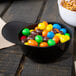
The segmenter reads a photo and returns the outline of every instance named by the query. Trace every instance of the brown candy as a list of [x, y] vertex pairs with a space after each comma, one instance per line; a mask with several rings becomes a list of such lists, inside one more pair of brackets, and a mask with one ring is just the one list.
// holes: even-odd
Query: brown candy
[[55, 35], [57, 32], [56, 30], [52, 30], [52, 31]]
[[47, 42], [49, 39], [46, 35], [43, 39], [44, 42]]
[[32, 35], [36, 36], [37, 35], [39, 34], [35, 31], [32, 31], [31, 34]]
[[27, 41], [27, 39], [22, 39], [21, 42], [23, 43]]
[[59, 33], [59, 30], [57, 29], [53, 29], [52, 31], [54, 34]]
[[42, 35], [42, 30], [38, 29], [36, 29], [36, 32], [40, 35]]
[[34, 41], [35, 36], [33, 35], [31, 35], [27, 37], [27, 41], [31, 39], [33, 39]]
[[63, 34], [63, 32], [61, 31], [58, 32], [61, 34]]

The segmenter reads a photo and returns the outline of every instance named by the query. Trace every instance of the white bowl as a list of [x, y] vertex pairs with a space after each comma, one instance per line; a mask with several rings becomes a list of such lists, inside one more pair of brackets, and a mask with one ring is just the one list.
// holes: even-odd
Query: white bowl
[[71, 11], [65, 8], [61, 5], [61, 0], [58, 0], [58, 6], [60, 15], [63, 20], [70, 25], [75, 26], [76, 26], [76, 12], [75, 11]]

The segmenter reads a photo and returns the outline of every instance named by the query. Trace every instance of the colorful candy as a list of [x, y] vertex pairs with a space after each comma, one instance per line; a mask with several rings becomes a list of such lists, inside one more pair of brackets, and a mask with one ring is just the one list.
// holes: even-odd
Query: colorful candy
[[53, 39], [56, 43], [56, 44], [59, 43], [60, 39], [58, 36], [54, 36]]
[[62, 31], [64, 34], [68, 31], [64, 28], [61, 28], [60, 31]]
[[39, 22], [38, 27], [40, 30], [43, 30], [47, 27], [43, 24], [45, 23], [40, 23]]
[[35, 26], [35, 31], [40, 28], [36, 27]]
[[36, 42], [41, 43], [43, 40], [42, 36], [38, 35], [36, 35], [35, 38]]
[[48, 41], [48, 45], [51, 46], [55, 45], [56, 44], [54, 40], [50, 39]]
[[52, 31], [54, 34], [59, 33], [59, 30], [57, 29], [52, 29]]
[[25, 39], [26, 39], [26, 36], [22, 36], [20, 39], [20, 40]]
[[36, 29], [36, 32], [41, 35], [42, 35], [42, 30], [38, 29]]
[[22, 30], [22, 34], [27, 36], [30, 35], [30, 30], [27, 28], [26, 28]]
[[30, 32], [34, 31], [34, 29], [31, 29]]
[[28, 45], [28, 42], [25, 42], [24, 45]]
[[27, 41], [31, 39], [34, 40], [34, 35], [30, 35], [27, 37]]
[[60, 36], [60, 41], [61, 43], [65, 43], [67, 40], [65, 36], [63, 35]]
[[65, 34], [66, 41], [70, 40], [70, 36], [66, 35]]
[[28, 40], [27, 44], [28, 42], [28, 45], [33, 46], [38, 46], [38, 43], [34, 40]]
[[60, 30], [61, 28], [62, 27], [58, 24], [53, 24], [53, 29], [56, 29]]
[[68, 33], [66, 33], [64, 34], [70, 37], [70, 34]]
[[40, 47], [44, 47], [53, 46], [59, 43], [64, 43], [70, 40], [70, 35], [65, 28], [62, 28], [61, 25], [57, 24], [49, 24], [45, 21], [43, 21], [43, 22], [38, 24], [35, 28], [31, 29], [25, 28], [20, 32], [21, 34], [19, 36], [21, 41], [24, 45], [35, 46]]
[[26, 36], [22, 36], [20, 39], [23, 44], [26, 40]]
[[49, 39], [46, 35], [43, 39], [44, 42], [47, 42]]
[[53, 29], [53, 25], [51, 24], [49, 24], [46, 28], [47, 31], [51, 31]]
[[54, 37], [54, 33], [52, 32], [48, 32], [47, 37], [51, 39]]
[[21, 42], [23, 43], [27, 41], [27, 39], [22, 39]]
[[36, 36], [37, 35], [39, 34], [35, 31], [32, 31], [31, 34], [32, 35]]
[[45, 21], [41, 22], [44, 23], [45, 27], [46, 26], [49, 24]]
[[47, 42], [41, 42], [39, 46], [42, 47], [47, 47], [48, 46]]
[[60, 39], [61, 34], [60, 33], [56, 33], [58, 34], [55, 34], [56, 37], [57, 35]]
[[60, 34], [64, 34], [63, 31], [59, 31]]
[[42, 36], [44, 37], [47, 36], [48, 32], [49, 31], [45, 30], [42, 32]]

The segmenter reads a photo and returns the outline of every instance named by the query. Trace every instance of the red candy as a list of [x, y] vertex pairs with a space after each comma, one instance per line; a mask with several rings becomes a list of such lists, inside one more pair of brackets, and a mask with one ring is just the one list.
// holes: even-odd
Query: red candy
[[20, 40], [25, 39], [26, 39], [26, 36], [22, 36], [20, 39]]

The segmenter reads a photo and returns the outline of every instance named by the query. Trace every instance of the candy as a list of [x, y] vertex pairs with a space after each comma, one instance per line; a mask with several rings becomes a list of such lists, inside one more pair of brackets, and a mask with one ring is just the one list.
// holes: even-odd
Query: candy
[[40, 23], [39, 22], [38, 27], [40, 30], [43, 30], [47, 27], [43, 24], [45, 23]]
[[69, 33], [65, 33], [65, 35], [70, 36], [70, 34]]
[[55, 33], [53, 34], [59, 33], [59, 30], [58, 29], [54, 29], [51, 31]]
[[40, 28], [36, 27], [35, 26], [35, 31]]
[[53, 29], [56, 29], [60, 30], [61, 28], [62, 27], [58, 24], [53, 24]]
[[54, 33], [52, 32], [48, 32], [47, 37], [51, 39], [54, 37]]
[[60, 41], [61, 43], [65, 43], [67, 40], [65, 36], [63, 35], [60, 36]]
[[27, 41], [27, 39], [22, 39], [21, 42], [23, 43]]
[[64, 43], [70, 40], [70, 34], [66, 32], [68, 31], [64, 28], [60, 28], [62, 27], [58, 24], [52, 24], [54, 25], [50, 24], [49, 25], [46, 21], [42, 21], [44, 22], [38, 24], [35, 28], [29, 30], [28, 28], [24, 28], [19, 36], [21, 41], [24, 45], [36, 46], [40, 47], [44, 47], [53, 46], [59, 43]]
[[60, 31], [61, 31], [65, 34], [67, 32], [65, 28], [61, 28]]
[[56, 44], [59, 43], [59, 39], [60, 40], [58, 36], [54, 36], [53, 39], [56, 43]]
[[44, 42], [47, 42], [49, 39], [46, 35], [43, 39]]
[[60, 39], [61, 34], [60, 33], [56, 33], [58, 34], [55, 34], [56, 37], [57, 35]]
[[34, 31], [34, 29], [31, 29], [30, 32]]
[[44, 23], [45, 27], [46, 26], [49, 24], [45, 21], [41, 22]]
[[49, 31], [45, 30], [42, 32], [42, 36], [44, 37], [47, 36], [48, 32]]
[[56, 44], [54, 40], [50, 39], [48, 41], [48, 45], [51, 46], [55, 45]]
[[28, 45], [28, 42], [25, 42], [24, 45]]
[[39, 46], [42, 47], [47, 47], [48, 46], [47, 42], [41, 42]]
[[32, 31], [31, 34], [32, 35], [36, 36], [37, 35], [39, 34], [35, 31]]
[[65, 37], [67, 41], [70, 40], [70, 36], [66, 35], [65, 36]]
[[33, 46], [38, 46], [38, 43], [34, 40], [28, 40], [27, 44], [28, 42], [28, 45]]
[[31, 39], [35, 40], [34, 39], [34, 35], [30, 35], [27, 37], [27, 41]]
[[60, 34], [64, 34], [63, 31], [59, 31]]
[[30, 35], [30, 30], [27, 28], [26, 28], [22, 30], [22, 34], [27, 36]]
[[36, 29], [36, 32], [40, 35], [42, 35], [42, 30], [38, 29]]
[[46, 30], [51, 31], [53, 28], [52, 24], [49, 24], [46, 28]]
[[43, 40], [42, 36], [38, 35], [36, 35], [35, 38], [36, 42], [41, 43]]
[[26, 39], [26, 36], [22, 36], [20, 39], [20, 40], [25, 39]]

